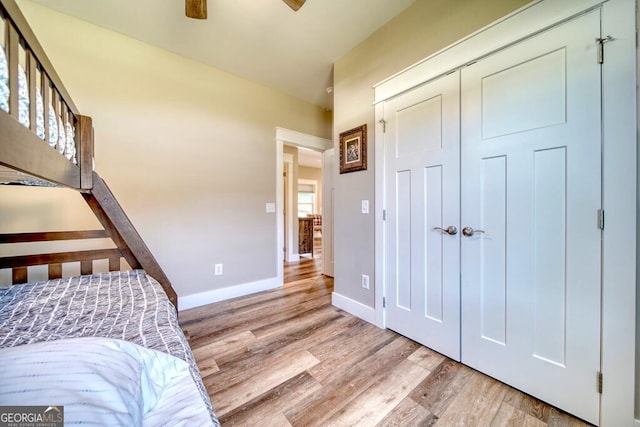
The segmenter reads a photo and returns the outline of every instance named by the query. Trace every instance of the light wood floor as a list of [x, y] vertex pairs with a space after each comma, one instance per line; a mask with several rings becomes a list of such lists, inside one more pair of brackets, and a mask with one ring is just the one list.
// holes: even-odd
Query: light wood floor
[[312, 278], [316, 277], [322, 274], [323, 261], [322, 254], [322, 238], [315, 237], [314, 242], [314, 250], [313, 257], [309, 254], [302, 255], [299, 261], [284, 263], [283, 280], [285, 284], [303, 279]]
[[188, 336], [215, 410], [224, 426], [242, 425], [251, 426], [464, 426], [587, 426], [583, 422], [471, 369], [453, 361], [389, 330], [382, 330], [332, 306], [330, 300], [334, 280], [321, 275], [292, 282], [283, 288], [183, 311], [179, 318]]

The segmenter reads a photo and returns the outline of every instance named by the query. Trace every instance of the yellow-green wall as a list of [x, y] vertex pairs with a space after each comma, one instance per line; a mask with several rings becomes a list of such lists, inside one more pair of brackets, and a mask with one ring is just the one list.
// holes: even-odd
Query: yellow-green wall
[[322, 168], [303, 166], [299, 166], [298, 169], [299, 174], [298, 178], [300, 179], [313, 180], [317, 182], [316, 195], [316, 213], [322, 213]]
[[[276, 157], [275, 128], [279, 126], [326, 138], [330, 137], [331, 124], [323, 109], [274, 90], [26, 1], [20, 1], [19, 5], [81, 112], [94, 118], [97, 171], [106, 181], [171, 280], [180, 296], [193, 295], [224, 287], [264, 281], [277, 276], [276, 215], [265, 213], [265, 204], [276, 200]], [[77, 193], [59, 190], [46, 191], [28, 188], [0, 188], [0, 223], [3, 231], [49, 229], [68, 228], [75, 224], [93, 224], [92, 215]], [[214, 263], [224, 263], [224, 276], [214, 276]], [[51, 210], [64, 213], [50, 217]], [[66, 219], [62, 222], [55, 220], [61, 215]]]
[[[338, 141], [340, 132], [366, 123], [368, 127], [368, 171], [339, 175], [336, 180], [335, 201], [336, 210], [335, 225], [335, 290], [338, 294], [370, 307], [374, 307], [374, 193], [374, 150], [373, 143], [375, 135], [374, 110], [374, 93], [372, 86], [498, 19], [525, 5], [530, 0], [418, 0], [334, 64], [334, 141]], [[361, 274], [368, 274], [372, 279], [369, 290], [362, 289], [360, 285]], [[370, 200], [370, 215], [364, 215], [360, 213], [361, 200]]]

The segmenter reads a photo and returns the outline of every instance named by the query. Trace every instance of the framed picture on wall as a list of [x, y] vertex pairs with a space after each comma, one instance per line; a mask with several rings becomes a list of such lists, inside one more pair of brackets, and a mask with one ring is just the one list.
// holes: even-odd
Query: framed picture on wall
[[367, 170], [367, 126], [365, 124], [341, 133], [340, 134], [339, 142], [340, 154], [340, 174], [345, 173], [363, 170]]

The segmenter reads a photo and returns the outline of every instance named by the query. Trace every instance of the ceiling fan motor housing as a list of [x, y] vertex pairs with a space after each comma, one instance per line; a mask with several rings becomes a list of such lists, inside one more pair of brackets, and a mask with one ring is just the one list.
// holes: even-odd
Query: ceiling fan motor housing
[[207, 19], [207, 0], [185, 0], [185, 13], [187, 17], [197, 19]]
[[289, 7], [295, 11], [296, 11], [301, 8], [304, 4], [306, 0], [283, 0]]
[[[187, 17], [197, 19], [207, 19], [207, 0], [185, 0], [185, 13]], [[304, 4], [306, 0], [282, 0], [294, 11], [299, 10]]]

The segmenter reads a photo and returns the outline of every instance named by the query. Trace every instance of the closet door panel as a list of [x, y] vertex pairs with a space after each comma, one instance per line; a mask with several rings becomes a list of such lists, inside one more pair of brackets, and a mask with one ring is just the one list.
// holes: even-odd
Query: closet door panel
[[497, 137], [564, 123], [566, 118], [566, 47], [560, 48], [526, 60], [516, 65], [499, 70], [482, 78], [481, 82], [482, 98], [482, 137], [485, 141]]
[[601, 204], [601, 124], [600, 69], [594, 40], [599, 36], [599, 11], [592, 11], [481, 60], [462, 71], [461, 86], [461, 226], [476, 229], [475, 233], [461, 238], [462, 360], [469, 365], [591, 422], [598, 423], [599, 394], [594, 383], [600, 365], [601, 232], [596, 221]]
[[384, 104], [384, 118], [386, 122], [385, 143], [385, 266], [386, 326], [459, 361], [460, 330], [459, 273], [459, 109], [459, 73], [453, 73], [411, 91]]
[[506, 214], [507, 200], [506, 196], [507, 164], [505, 156], [482, 159], [480, 185], [481, 220], [484, 228], [493, 232], [491, 238], [483, 239], [479, 236], [474, 238], [478, 239], [481, 270], [479, 286], [480, 310], [480, 332], [483, 338], [494, 342], [500, 345], [505, 345], [506, 341], [507, 315], [507, 286], [506, 275], [507, 257], [506, 234]]
[[565, 317], [567, 308], [566, 301], [567, 286], [565, 258], [568, 254], [566, 236], [567, 218], [566, 147], [551, 149], [534, 152], [534, 174], [533, 227], [535, 231], [533, 239], [533, 263], [532, 272], [534, 295], [533, 305], [535, 308], [534, 317], [533, 357], [561, 366], [566, 363], [565, 343], [567, 342]]
[[[425, 241], [426, 248], [424, 265], [428, 266], [425, 272], [425, 316], [433, 321], [440, 322], [444, 321], [444, 312], [443, 307], [445, 302], [444, 298], [445, 296], [443, 287], [444, 283], [444, 275], [443, 262], [445, 258], [443, 255], [443, 238], [428, 238], [428, 229]], [[425, 168], [424, 180], [425, 197], [426, 198], [424, 224], [443, 224], [443, 205], [442, 201], [444, 196], [443, 191], [445, 187], [443, 180], [443, 169], [442, 164]]]
[[396, 187], [395, 208], [397, 215], [395, 234], [395, 243], [396, 251], [395, 256], [396, 262], [395, 269], [396, 273], [395, 282], [397, 285], [391, 299], [395, 302], [394, 306], [409, 313], [413, 310], [412, 297], [412, 286], [415, 279], [416, 273], [412, 268], [413, 264], [412, 255], [411, 223], [412, 211], [412, 187], [411, 170], [402, 170], [396, 172], [396, 177], [395, 181]]

